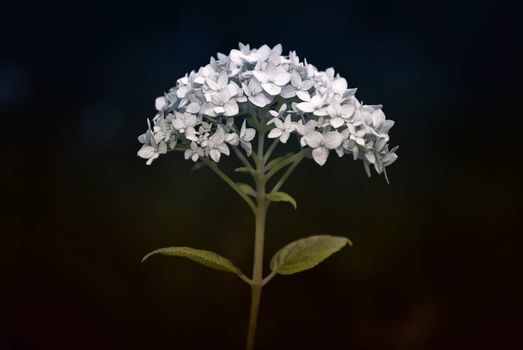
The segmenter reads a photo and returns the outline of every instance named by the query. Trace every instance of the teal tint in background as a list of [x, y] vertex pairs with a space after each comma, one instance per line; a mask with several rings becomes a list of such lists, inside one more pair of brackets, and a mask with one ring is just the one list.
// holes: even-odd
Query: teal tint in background
[[[227, 52], [241, 41], [255, 46], [280, 44], [322, 69], [332, 66], [358, 90], [358, 98], [369, 104], [383, 103], [386, 115], [397, 122], [391, 133], [391, 145], [400, 144], [398, 161], [389, 169], [390, 186], [380, 177], [367, 178], [360, 163], [333, 155], [322, 169], [311, 161], [303, 162], [283, 189], [295, 196], [299, 209], [277, 203], [270, 208], [267, 231], [266, 259], [287, 242], [311, 234], [346, 235], [355, 243], [315, 269], [295, 276], [276, 277], [264, 291], [257, 340], [258, 349], [512, 349], [521, 345], [521, 316], [516, 309], [521, 291], [519, 244], [521, 191], [519, 141], [519, 57], [516, 51], [518, 5], [498, 2], [372, 1], [290, 1], [283, 3], [168, 2], [163, 4], [21, 5], [3, 14], [2, 25], [6, 32], [0, 68], [1, 120], [3, 135], [1, 183], [5, 207], [0, 224], [3, 289], [8, 292], [2, 302], [6, 334], [0, 345], [2, 349], [242, 349], [248, 315], [249, 289], [235, 276], [209, 270], [187, 261], [157, 257], [141, 265], [140, 258], [155, 247], [185, 245], [217, 251], [250, 272], [254, 224], [247, 206], [206, 168], [190, 174], [191, 165], [178, 154], [169, 154], [148, 167], [136, 157], [137, 137], [146, 127], [145, 118], [154, 116], [154, 98], [173, 85], [178, 77], [205, 64], [218, 51]], [[231, 172], [237, 161], [224, 158], [224, 168]]]

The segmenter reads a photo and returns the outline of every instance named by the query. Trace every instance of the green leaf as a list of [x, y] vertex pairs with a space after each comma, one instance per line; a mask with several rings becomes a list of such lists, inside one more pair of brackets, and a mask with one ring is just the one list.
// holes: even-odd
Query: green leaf
[[240, 269], [235, 266], [233, 262], [228, 259], [223, 257], [220, 255], [210, 251], [196, 249], [188, 247], [168, 247], [154, 250], [143, 257], [142, 262], [148, 259], [150, 256], [158, 254], [168, 256], [183, 257], [199, 263], [208, 267], [219, 270], [234, 273], [238, 275], [242, 275]]
[[249, 173], [252, 171], [247, 167], [238, 167], [240, 168], [236, 168], [234, 171], [238, 173]]
[[247, 184], [241, 183], [236, 183], [236, 184], [240, 189], [240, 190], [246, 194], [251, 196], [256, 197], [256, 192], [252, 187]]
[[266, 198], [271, 201], [276, 202], [283, 201], [291, 203], [295, 209], [297, 208], [297, 204], [294, 198], [288, 194], [284, 192], [274, 192], [266, 195]]
[[192, 167], [190, 171], [191, 172], [198, 170], [206, 166], [205, 165], [205, 164], [201, 162], [196, 162], [198, 163], [195, 163]]
[[264, 168], [265, 171], [267, 171], [274, 167], [280, 163], [283, 162], [293, 155], [293, 153], [287, 153], [287, 154], [283, 156], [277, 157], [271, 160]]
[[285, 275], [293, 274], [299, 272], [309, 269], [317, 265], [328, 257], [342, 248], [347, 244], [352, 245], [351, 241], [346, 237], [322, 235], [317, 235], [295, 241], [285, 246], [274, 255], [271, 261], [271, 268], [274, 272]]

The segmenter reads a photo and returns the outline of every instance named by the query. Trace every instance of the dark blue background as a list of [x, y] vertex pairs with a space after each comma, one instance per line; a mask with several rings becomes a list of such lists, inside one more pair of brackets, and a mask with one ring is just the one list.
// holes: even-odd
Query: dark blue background
[[[250, 291], [234, 277], [175, 259], [155, 259], [143, 265], [138, 262], [145, 253], [160, 246], [187, 245], [214, 250], [236, 261], [246, 271], [250, 270], [253, 222], [242, 202], [208, 170], [189, 173], [191, 165], [173, 153], [147, 167], [136, 157], [137, 137], [146, 127], [145, 119], [154, 115], [154, 98], [170, 87], [182, 74], [205, 64], [218, 51], [226, 53], [240, 41], [254, 45], [283, 43], [284, 51], [293, 50], [319, 68], [334, 67], [367, 104], [383, 104], [387, 116], [397, 122], [391, 133], [391, 145], [400, 144], [399, 159], [390, 169], [390, 186], [380, 176], [367, 179], [360, 163], [332, 157], [323, 169], [310, 162], [299, 167], [285, 189], [299, 201], [298, 211], [275, 204], [269, 215], [267, 257], [288, 241], [310, 234], [343, 234], [356, 244], [315, 269], [299, 275], [275, 278], [264, 292], [257, 349], [514, 349], [521, 345], [520, 280], [521, 129], [520, 36], [521, 5], [506, 2], [482, 1], [384, 1], [170, 2], [15, 3], [3, 6], [0, 23], [3, 35], [0, 65], [1, 183], [5, 207], [0, 224], [2, 280], [8, 294], [1, 305], [7, 332], [0, 345], [4, 349], [242, 349]], [[223, 163], [228, 171], [235, 165], [232, 159]]]

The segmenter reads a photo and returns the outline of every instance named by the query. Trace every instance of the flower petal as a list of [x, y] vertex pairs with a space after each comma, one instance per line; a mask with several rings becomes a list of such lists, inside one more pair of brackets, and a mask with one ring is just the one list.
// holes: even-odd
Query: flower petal
[[346, 79], [342, 78], [335, 78], [332, 84], [332, 90], [336, 93], [341, 95], [346, 91], [348, 86], [347, 83]]
[[263, 93], [255, 95], [249, 97], [249, 101], [250, 101], [255, 105], [262, 108], [266, 106], [272, 102], [272, 99], [268, 97], [270, 96]]
[[281, 131], [283, 130], [276, 128], [272, 128], [267, 137], [270, 138], [277, 138], [281, 136], [283, 132]]
[[278, 95], [281, 91], [281, 87], [273, 83], [262, 83], [262, 88], [268, 93], [273, 96], [274, 96]]
[[281, 72], [280, 70], [274, 79], [274, 83], [280, 86], [286, 85], [291, 79], [291, 74], [287, 72], [282, 70]]
[[308, 92], [303, 90], [300, 90], [296, 92], [296, 95], [303, 101], [310, 101], [311, 98], [309, 93]]
[[240, 144], [242, 148], [246, 151], [247, 156], [250, 156], [252, 153], [252, 146], [250, 142], [241, 142]]
[[369, 150], [369, 151], [366, 152], [365, 157], [371, 164], [374, 164], [376, 161], [376, 157], [374, 152]]
[[152, 157], [156, 151], [154, 147], [144, 145], [137, 153], [138, 156], [144, 159], [148, 159]]
[[314, 110], [314, 105], [308, 102], [302, 102], [300, 103], [299, 103], [295, 106], [301, 111], [307, 113], [313, 112]]
[[219, 152], [226, 155], [230, 155], [230, 151], [228, 146], [224, 143], [223, 143], [219, 145], [218, 144], [217, 148]]
[[277, 119], [275, 118], [273, 123], [274, 123], [275, 126], [280, 129], [284, 129], [285, 127], [283, 122], [279, 119]]
[[191, 102], [186, 108], [186, 112], [193, 113], [198, 113], [200, 110], [200, 104], [195, 102]]
[[329, 152], [327, 148], [323, 147], [319, 147], [314, 149], [313, 148], [312, 155], [314, 160], [321, 166], [322, 166], [326, 163], [328, 156]]
[[164, 96], [160, 96], [155, 99], [155, 106], [156, 110], [160, 111], [161, 110], [167, 105], [167, 101], [165, 97]]
[[213, 160], [218, 163], [220, 159], [221, 155], [221, 153], [216, 149], [212, 149], [210, 152], [210, 156], [212, 159]]
[[252, 141], [254, 138], [256, 133], [255, 129], [251, 128], [246, 128], [245, 131], [244, 135], [242, 136], [242, 140], [248, 142]]
[[237, 115], [239, 111], [239, 107], [235, 100], [231, 100], [225, 104], [224, 107], [225, 112], [224, 113], [225, 116], [232, 116]]
[[290, 133], [286, 131], [285, 132], [284, 131], [280, 137], [280, 141], [285, 144], [287, 141], [290, 135]]
[[343, 141], [343, 137], [340, 133], [335, 131], [331, 131], [324, 134], [323, 136], [325, 147], [329, 149], [334, 149], [339, 147]]
[[323, 135], [320, 133], [316, 131], [314, 131], [307, 133], [304, 137], [304, 138], [307, 144], [308, 145], [313, 148], [315, 148], [319, 146], [323, 139]]
[[263, 61], [267, 60], [271, 52], [271, 50], [268, 45], [263, 45], [257, 50], [256, 55], [259, 61]]
[[262, 71], [253, 70], [252, 72], [257, 81], [261, 83], [265, 83], [269, 81], [268, 77], [266, 73]]
[[295, 96], [296, 96], [296, 88], [291, 85], [285, 85], [282, 89], [281, 94], [280, 92], [281, 97], [286, 98], [284, 99], [289, 99]]
[[335, 117], [329, 120], [329, 121], [331, 125], [335, 128], [338, 128], [342, 126], [345, 122], [345, 120], [343, 118], [339, 117]]

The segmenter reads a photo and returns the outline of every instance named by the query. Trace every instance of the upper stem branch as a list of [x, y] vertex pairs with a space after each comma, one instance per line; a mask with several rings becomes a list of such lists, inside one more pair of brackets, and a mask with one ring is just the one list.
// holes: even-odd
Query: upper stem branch
[[279, 163], [272, 168], [270, 170], [266, 175], [266, 179], [268, 180], [278, 172], [278, 171], [291, 164], [298, 160], [301, 160], [307, 153], [311, 151], [310, 149], [304, 149], [299, 152], [291, 156], [285, 160]]
[[247, 194], [246, 194], [237, 186], [235, 182], [226, 175], [217, 165], [217, 164], [205, 157], [201, 157], [202, 161], [210, 168], [221, 178], [236, 192], [240, 195], [249, 206], [255, 214], [258, 209], [256, 205]]
[[276, 192], [280, 189], [291, 174], [303, 159], [305, 156], [305, 154], [302, 154], [302, 155], [294, 160], [294, 161], [282, 176], [272, 189], [270, 193]]

